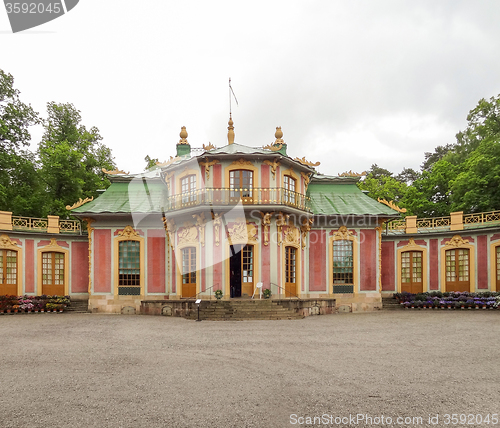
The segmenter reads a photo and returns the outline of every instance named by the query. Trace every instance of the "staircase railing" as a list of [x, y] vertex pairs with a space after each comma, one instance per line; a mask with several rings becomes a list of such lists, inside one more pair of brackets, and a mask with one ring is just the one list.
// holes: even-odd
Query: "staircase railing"
[[[286, 289], [282, 287], [277, 284], [271, 282], [270, 284], [271, 288], [273, 285], [279, 288], [280, 290], [284, 290], [285, 297], [286, 299], [287, 294], [289, 294], [295, 297], [299, 300], [301, 300], [299, 296]], [[271, 292], [272, 294], [272, 291]]]
[[212, 285], [211, 287], [207, 288], [204, 290], [199, 292], [193, 296], [186, 298], [189, 299], [193, 299], [197, 298], [200, 294], [205, 293], [209, 290], [210, 290], [210, 301], [212, 298], [212, 291], [214, 287], [219, 285], [219, 283]]

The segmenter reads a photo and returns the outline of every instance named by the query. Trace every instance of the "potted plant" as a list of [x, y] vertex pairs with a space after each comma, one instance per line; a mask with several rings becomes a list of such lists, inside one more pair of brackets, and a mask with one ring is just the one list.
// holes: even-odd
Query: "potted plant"
[[269, 289], [265, 289], [264, 288], [263, 293], [265, 299], [269, 299], [271, 296], [271, 290]]
[[214, 293], [217, 300], [221, 300], [223, 296], [223, 294], [222, 290], [218, 289], [217, 291], [216, 289]]

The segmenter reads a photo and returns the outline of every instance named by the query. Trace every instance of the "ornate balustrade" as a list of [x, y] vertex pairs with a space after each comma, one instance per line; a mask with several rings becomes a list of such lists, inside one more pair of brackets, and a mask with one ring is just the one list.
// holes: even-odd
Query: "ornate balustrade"
[[452, 231], [500, 225], [500, 211], [491, 211], [482, 213], [468, 214], [464, 215], [463, 212], [455, 212], [450, 214], [450, 216], [418, 219], [416, 216], [408, 216], [404, 219], [393, 220], [386, 223], [386, 234], [422, 233], [427, 233], [441, 231]]
[[60, 220], [58, 216], [49, 216], [46, 218], [38, 218], [18, 216], [12, 216], [11, 212], [0, 211], [0, 230], [8, 230], [32, 232], [54, 233], [82, 235], [81, 223], [77, 220]]
[[205, 205], [209, 206], [234, 205], [240, 202], [244, 205], [282, 205], [310, 212], [309, 202], [310, 198], [305, 195], [282, 188], [238, 188], [234, 189], [224, 188], [205, 188], [197, 190], [174, 195], [167, 198], [165, 206], [165, 209], [170, 211]]

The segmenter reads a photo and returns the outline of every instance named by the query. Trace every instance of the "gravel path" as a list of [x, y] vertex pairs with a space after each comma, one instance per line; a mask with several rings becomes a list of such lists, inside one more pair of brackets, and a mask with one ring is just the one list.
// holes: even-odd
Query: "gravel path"
[[[445, 422], [445, 414], [500, 414], [500, 311], [427, 311], [383, 311], [375, 313], [329, 315], [290, 321], [198, 322], [166, 317], [77, 314], [41, 314], [0, 316], [0, 427], [223, 427], [388, 426], [386, 417], [391, 417], [393, 427], [429, 426], [429, 416], [438, 417], [436, 426], [457, 426]], [[384, 416], [384, 421], [357, 419], [358, 424], [351, 423], [358, 413], [374, 418]], [[395, 420], [399, 417], [422, 417], [423, 424], [414, 421]], [[314, 424], [306, 418], [324, 416]]]

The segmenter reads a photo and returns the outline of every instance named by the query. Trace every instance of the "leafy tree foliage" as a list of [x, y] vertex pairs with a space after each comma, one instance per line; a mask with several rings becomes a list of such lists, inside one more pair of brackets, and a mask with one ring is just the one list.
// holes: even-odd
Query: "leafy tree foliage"
[[46, 189], [43, 215], [58, 215], [66, 218], [69, 214], [64, 206], [72, 204], [80, 198], [97, 196], [97, 190], [108, 187], [110, 183], [106, 175], [102, 172], [102, 168], [111, 170], [115, 168], [110, 149], [101, 143], [102, 138], [97, 128], [93, 127], [88, 130], [81, 122], [80, 112], [71, 104], [59, 104], [51, 102], [47, 104], [48, 118], [45, 124], [45, 132], [39, 145], [38, 152], [41, 165], [41, 176]]
[[[397, 201], [399, 206], [407, 208], [407, 214], [423, 217], [445, 216], [454, 211], [463, 211], [467, 213], [500, 210], [500, 95], [487, 100], [481, 99], [478, 104], [467, 116], [467, 128], [456, 135], [456, 143], [436, 147], [433, 153], [424, 153], [425, 159], [420, 172], [406, 168], [399, 174], [395, 176], [390, 172], [373, 164], [365, 181], [358, 184], [360, 188], [368, 190], [372, 198], [383, 197]], [[395, 182], [403, 183], [408, 186], [397, 186]]]

